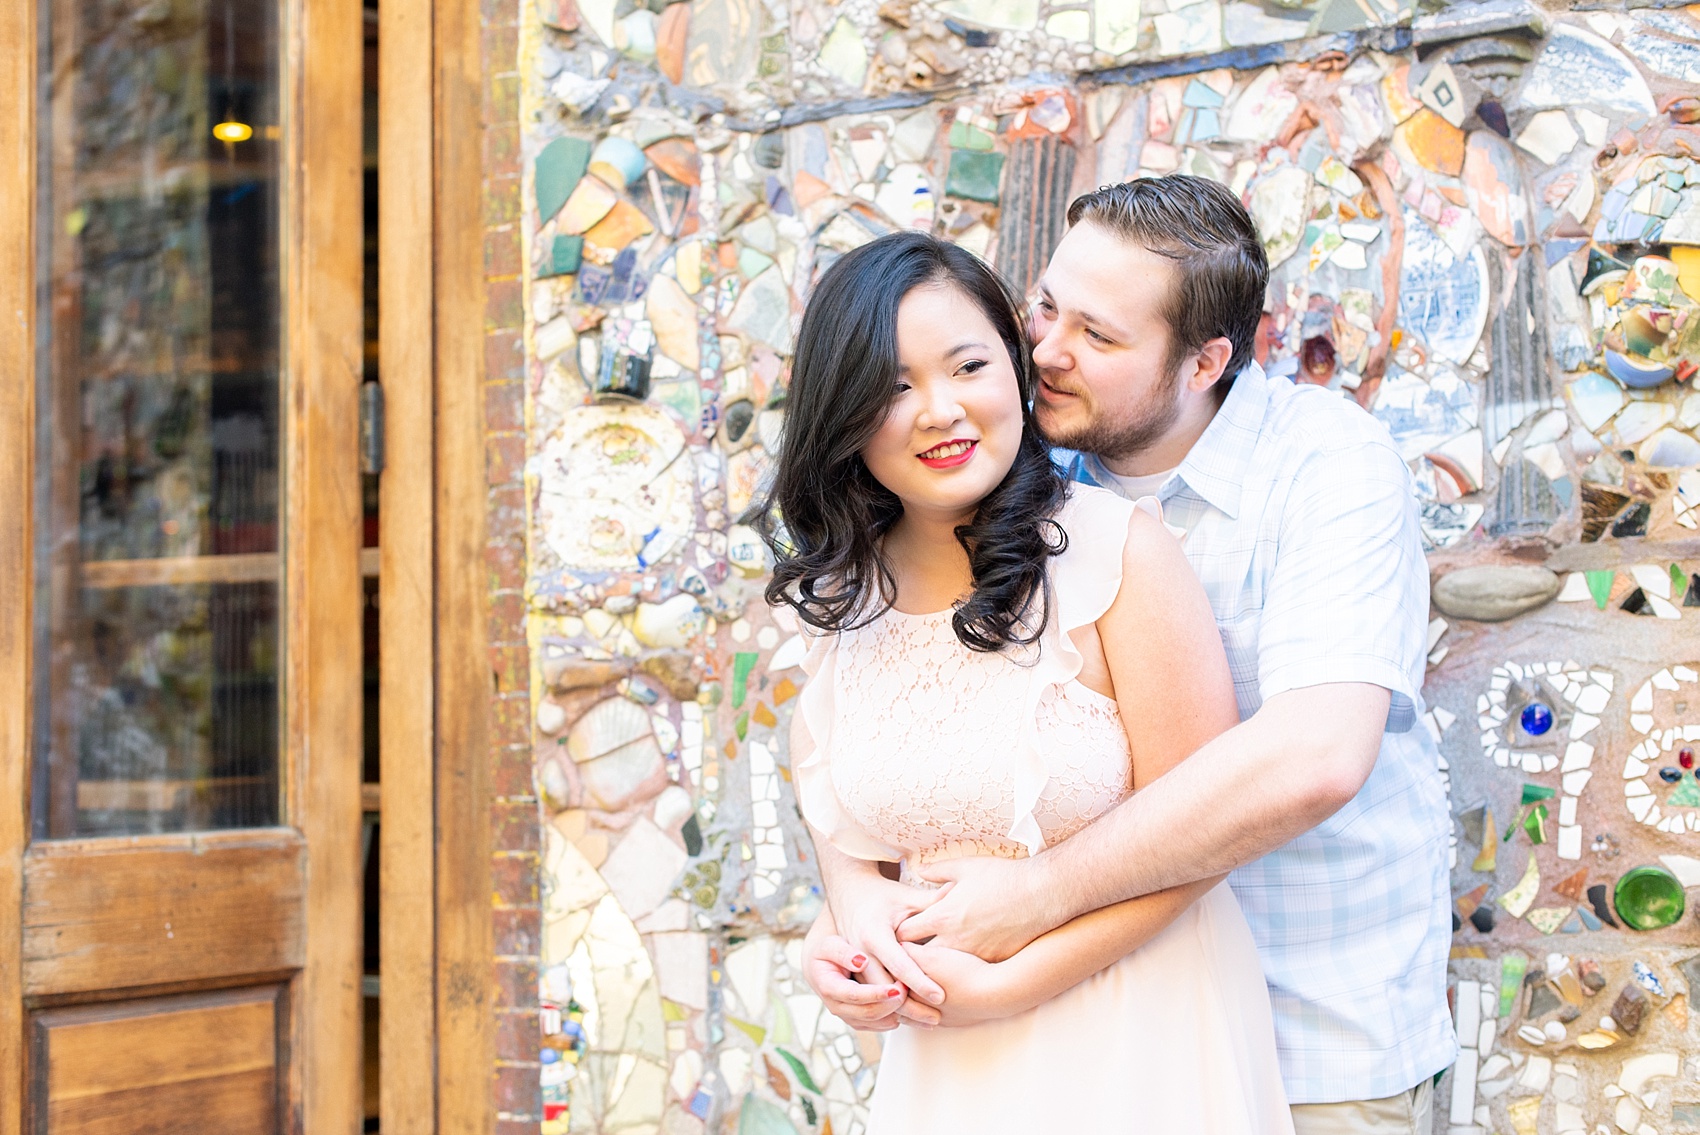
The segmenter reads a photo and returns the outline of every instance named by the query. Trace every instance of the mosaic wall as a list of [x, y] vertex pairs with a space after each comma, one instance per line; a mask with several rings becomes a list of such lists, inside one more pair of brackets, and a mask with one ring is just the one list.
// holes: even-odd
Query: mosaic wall
[[1684, 913], [1685, 887], [1700, 886], [1700, 611], [1700, 171], [1700, 21], [1681, 7], [1550, 11], [1507, 0], [1415, 12], [1373, 0], [936, 0], [538, 0], [519, 41], [526, 176], [529, 582], [536, 779], [544, 806], [542, 1093], [545, 1132], [860, 1133], [880, 1047], [826, 1015], [799, 978], [800, 936], [822, 903], [784, 752], [804, 651], [794, 623], [760, 603], [766, 552], [739, 517], [765, 473], [782, 429], [790, 338], [811, 280], [837, 256], [885, 231], [926, 227], [986, 257], [1024, 288], [1037, 277], [1075, 192], [1140, 173], [1195, 172], [1232, 185], [1256, 217], [1274, 267], [1260, 354], [1272, 372], [1335, 389], [1384, 421], [1411, 464], [1436, 577], [1429, 724], [1441, 740], [1456, 809], [1454, 1002], [1464, 1057], [1441, 1083], [1437, 1130], [1480, 1133], [1671, 1132], [1700, 1128], [1700, 1045], [1687, 1009], [1700, 931]]

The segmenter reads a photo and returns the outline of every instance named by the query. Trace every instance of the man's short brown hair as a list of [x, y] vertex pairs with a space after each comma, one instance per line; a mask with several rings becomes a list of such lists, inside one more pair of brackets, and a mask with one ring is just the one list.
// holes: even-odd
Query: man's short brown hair
[[1162, 313], [1172, 335], [1166, 367], [1171, 372], [1212, 338], [1226, 337], [1233, 346], [1222, 389], [1252, 360], [1268, 281], [1267, 257], [1249, 214], [1233, 193], [1219, 183], [1196, 176], [1177, 174], [1154, 178], [1141, 178], [1101, 188], [1074, 199], [1066, 216], [1071, 227], [1087, 220], [1178, 265], [1178, 283], [1164, 302]]

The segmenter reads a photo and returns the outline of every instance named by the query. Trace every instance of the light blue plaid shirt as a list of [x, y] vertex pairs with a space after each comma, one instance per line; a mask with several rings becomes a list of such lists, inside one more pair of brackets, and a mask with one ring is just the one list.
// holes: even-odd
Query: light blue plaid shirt
[[[1255, 362], [1240, 373], [1219, 412], [1159, 494], [1168, 523], [1185, 530], [1184, 551], [1208, 593], [1227, 652], [1242, 720], [1280, 692], [1327, 683], [1366, 682], [1389, 689], [1393, 703], [1377, 764], [1359, 795], [1319, 827], [1229, 876], [1258, 945], [1270, 991], [1286, 1091], [1294, 1104], [1376, 1099], [1406, 1091], [1452, 1063], [1457, 1051], [1446, 999], [1446, 967], [1450, 943], [1449, 812], [1435, 745], [1420, 716], [1428, 615], [1428, 574], [1408, 472], [1382, 424], [1334, 392], [1267, 377]], [[1057, 452], [1075, 479], [1119, 491], [1119, 483], [1092, 455]], [[1223, 786], [1224, 792], [1257, 793], [1256, 783]]]

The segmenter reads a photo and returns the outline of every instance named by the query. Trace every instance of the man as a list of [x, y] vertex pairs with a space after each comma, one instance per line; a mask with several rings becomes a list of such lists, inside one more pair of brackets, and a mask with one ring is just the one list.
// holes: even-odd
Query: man
[[1444, 987], [1450, 933], [1446, 802], [1434, 744], [1419, 719], [1427, 616], [1427, 573], [1407, 471], [1381, 424], [1332, 392], [1266, 377], [1253, 355], [1268, 269], [1251, 220], [1234, 195], [1209, 180], [1176, 175], [1106, 187], [1073, 202], [1067, 232], [1040, 283], [1032, 322], [1041, 381], [1035, 413], [1050, 441], [1075, 455], [1073, 476], [1132, 497], [1158, 496], [1210, 598], [1234, 676], [1241, 722], [1076, 836], [1025, 861], [965, 857], [920, 872], [947, 888], [933, 895], [896, 884], [820, 842], [830, 915], [809, 935], [808, 979], [834, 1012], [862, 1029], [933, 1025], [941, 992], [903, 952], [899, 941], [929, 940], [997, 961], [1079, 914], [1226, 873], [1256, 937], [1272, 1000], [1284, 1079], [1299, 1135], [1394, 1132], [1429, 1135], [1432, 1081], [1456, 1056]]

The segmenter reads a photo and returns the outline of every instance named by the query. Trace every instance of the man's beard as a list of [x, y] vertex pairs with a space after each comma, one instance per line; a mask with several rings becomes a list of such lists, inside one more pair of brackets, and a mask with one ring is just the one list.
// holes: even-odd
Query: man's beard
[[1179, 401], [1176, 397], [1180, 383], [1180, 366], [1166, 366], [1157, 386], [1131, 420], [1115, 421], [1095, 411], [1085, 424], [1070, 430], [1043, 430], [1046, 441], [1057, 447], [1093, 454], [1106, 461], [1118, 461], [1135, 455], [1149, 448], [1172, 428], [1180, 413]]

